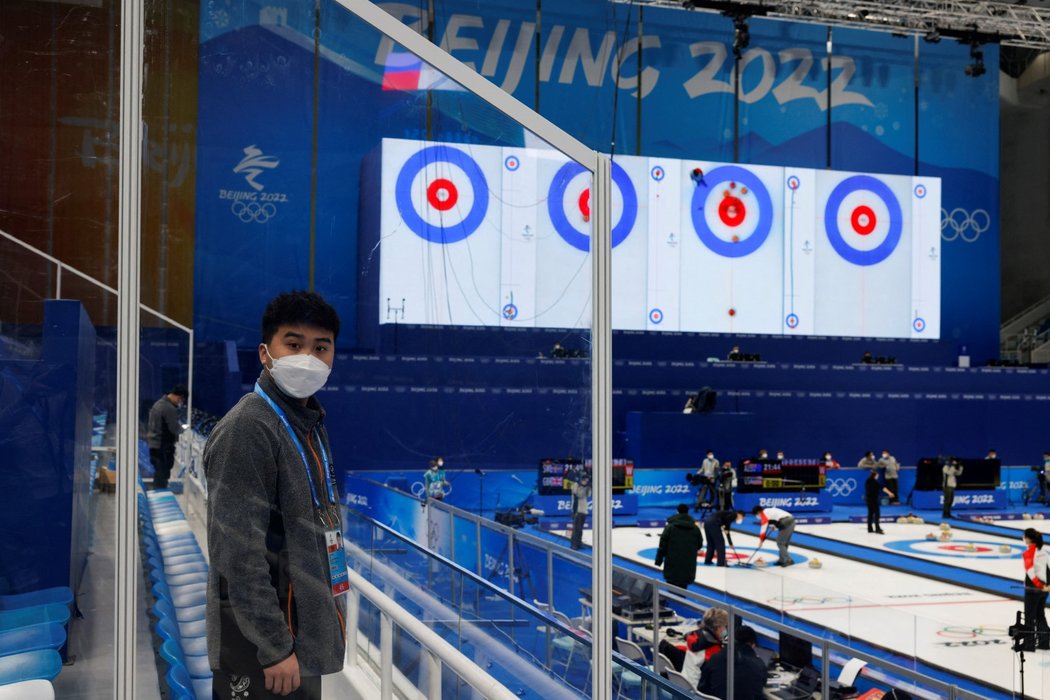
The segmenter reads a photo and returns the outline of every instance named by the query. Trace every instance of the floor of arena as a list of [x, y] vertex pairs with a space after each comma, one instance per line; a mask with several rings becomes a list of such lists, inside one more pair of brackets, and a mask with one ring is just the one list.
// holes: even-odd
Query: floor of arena
[[[776, 544], [769, 538], [759, 550], [758, 529], [752, 518], [732, 530], [735, 547], [728, 550], [729, 567], [703, 566], [704, 551], [700, 553], [696, 585], [700, 592], [725, 594], [773, 615], [811, 625], [881, 651], [916, 660], [916, 668], [942, 672], [988, 686], [1008, 696], [1020, 690], [1019, 656], [1012, 651], [1007, 629], [1022, 608], [1023, 578], [1021, 530], [1028, 526], [1050, 534], [1050, 520], [1020, 519], [1020, 511], [989, 515], [982, 513], [980, 522], [970, 522], [967, 515], [950, 520], [950, 537], [942, 533], [940, 513], [925, 513], [925, 523], [883, 522], [884, 535], [868, 533], [864, 522], [799, 523], [790, 550], [795, 566], [778, 568]], [[613, 550], [618, 562], [659, 575], [653, 563], [661, 527], [617, 527], [613, 532]], [[1026, 654], [1024, 683], [1026, 696], [1050, 697], [1050, 650]], [[751, 556], [769, 565], [755, 567], [739, 566]], [[590, 544], [590, 531], [584, 532], [584, 543]], [[819, 560], [821, 568], [811, 568], [812, 560]], [[568, 536], [563, 529], [551, 534]]]

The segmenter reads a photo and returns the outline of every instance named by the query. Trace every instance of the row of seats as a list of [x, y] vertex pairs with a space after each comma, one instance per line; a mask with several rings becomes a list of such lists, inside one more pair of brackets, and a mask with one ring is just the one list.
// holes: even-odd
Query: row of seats
[[161, 489], [139, 494], [139, 506], [143, 543], [144, 559], [154, 601], [151, 611], [154, 631], [160, 644], [159, 655], [168, 668], [165, 678], [171, 700], [210, 700], [212, 696], [212, 672], [208, 661], [205, 618], [208, 565], [185, 516], [172, 492]]
[[52, 682], [62, 669], [62, 660], [58, 650], [64, 646], [67, 638], [66, 625], [69, 621], [73, 595], [69, 587], [55, 587], [18, 594], [0, 595], [0, 700], [50, 700], [55, 697]]

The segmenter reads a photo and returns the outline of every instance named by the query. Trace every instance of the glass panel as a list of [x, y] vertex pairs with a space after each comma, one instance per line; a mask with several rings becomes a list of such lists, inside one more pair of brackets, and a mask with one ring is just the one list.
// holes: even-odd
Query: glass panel
[[[116, 272], [117, 122], [117, 73], [119, 62], [117, 13], [99, 3], [0, 2], [0, 27], [5, 27], [0, 62], [0, 150], [5, 154], [0, 183], [0, 446], [5, 458], [0, 474], [0, 526], [5, 534], [0, 549], [0, 598], [4, 627], [32, 628], [42, 634], [24, 647], [5, 647], [4, 654], [27, 652], [21, 672], [52, 680], [58, 697], [108, 697], [113, 690], [114, 636], [113, 562], [116, 549], [115, 374], [116, 297], [98, 285], [74, 274], [73, 267], [97, 282], [113, 286]], [[137, 629], [145, 633], [138, 660], [143, 698], [159, 698], [144, 602], [147, 581], [140, 577], [137, 588], [142, 612]]]

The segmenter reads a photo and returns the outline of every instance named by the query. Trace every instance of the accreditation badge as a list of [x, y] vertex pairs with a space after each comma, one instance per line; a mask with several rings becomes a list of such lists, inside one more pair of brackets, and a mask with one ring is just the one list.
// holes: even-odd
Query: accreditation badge
[[334, 597], [346, 593], [349, 589], [349, 585], [345, 551], [343, 547], [343, 540], [341, 530], [325, 530], [325, 537], [330, 573], [331, 590]]

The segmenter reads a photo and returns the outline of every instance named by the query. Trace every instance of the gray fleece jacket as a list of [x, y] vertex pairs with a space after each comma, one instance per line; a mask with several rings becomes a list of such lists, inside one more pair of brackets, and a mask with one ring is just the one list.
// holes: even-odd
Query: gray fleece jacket
[[[208, 487], [208, 540], [210, 563], [207, 602], [207, 638], [211, 668], [241, 675], [280, 662], [295, 652], [303, 675], [315, 676], [339, 671], [343, 667], [345, 600], [332, 596], [323, 524], [315, 507], [301, 456], [277, 415], [262, 397], [250, 392], [215, 426], [204, 451], [204, 466]], [[258, 384], [283, 410], [304, 447], [322, 503], [327, 499], [327, 491], [319, 476], [316, 439], [308, 439], [315, 427], [332, 461], [321, 405], [312, 397], [306, 406], [281, 392], [265, 369]], [[335, 526], [341, 530], [338, 507], [334, 509]]]

